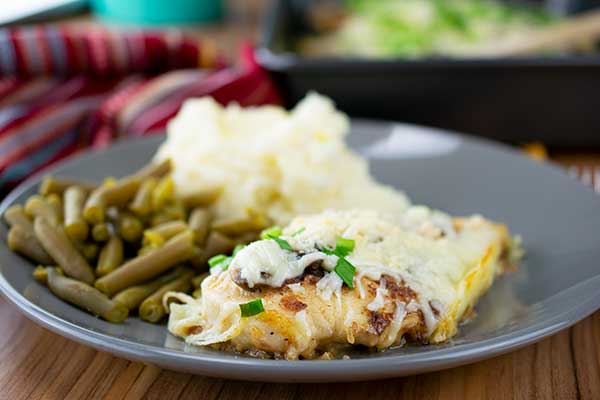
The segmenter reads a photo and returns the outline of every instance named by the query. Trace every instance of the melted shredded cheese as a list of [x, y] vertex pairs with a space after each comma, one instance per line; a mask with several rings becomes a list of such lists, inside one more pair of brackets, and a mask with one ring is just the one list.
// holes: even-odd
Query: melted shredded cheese
[[341, 289], [343, 284], [342, 279], [335, 273], [326, 273], [324, 277], [320, 279], [316, 286], [318, 291], [319, 296], [324, 300], [329, 301], [333, 293], [337, 294], [340, 293], [339, 297], [341, 297]]
[[385, 306], [385, 300], [386, 302], [385, 296], [389, 295], [388, 294], [388, 290], [384, 288], [380, 287], [376, 289], [376, 296], [373, 300], [372, 302], [367, 305], [367, 309], [371, 311], [377, 311], [381, 309]]
[[431, 308], [428, 301], [422, 301], [420, 304], [420, 309], [423, 314], [425, 323], [427, 330], [427, 334], [430, 335], [435, 329], [437, 325], [438, 320]]
[[334, 266], [338, 257], [327, 255], [318, 251], [314, 251], [299, 258], [298, 259], [296, 253], [282, 249], [275, 240], [266, 239], [252, 243], [241, 250], [234, 258], [229, 268], [230, 273], [234, 275], [239, 273], [240, 278], [247, 282], [248, 287], [252, 288], [259, 284], [275, 287], [280, 287], [288, 279], [294, 278], [302, 274], [306, 267], [318, 261], [323, 261], [323, 265], [332, 268], [332, 262]]
[[[182, 304], [175, 303], [171, 303], [169, 307], [170, 313], [168, 325], [168, 330], [175, 335], [185, 338], [187, 344], [199, 346], [204, 346], [212, 344], [225, 342], [236, 336], [241, 331], [242, 325], [241, 311], [237, 302], [226, 302], [222, 304], [215, 318], [209, 321], [205, 318], [202, 300], [191, 297], [182, 293], [168, 292], [163, 298], [163, 304], [166, 305], [169, 299], [176, 299], [183, 302]], [[194, 334], [189, 334], [189, 328], [201, 327], [201, 332]]]
[[380, 347], [384, 348], [389, 347], [393, 344], [398, 337], [398, 334], [401, 328], [402, 324], [407, 313], [405, 305], [403, 302], [396, 302], [396, 307], [392, 321], [387, 331], [386, 336], [386, 340], [382, 343]]
[[297, 312], [295, 316], [296, 319], [301, 325], [304, 329], [306, 336], [310, 337], [312, 334], [312, 330], [308, 321], [307, 316], [306, 310], [302, 310], [298, 312]]
[[359, 291], [360, 298], [363, 299], [364, 299], [366, 295], [362, 281], [363, 275], [364, 274], [360, 273], [354, 278], [353, 282], [355, 286]]
[[295, 283], [293, 284], [288, 284], [287, 287], [291, 289], [294, 294], [298, 295], [299, 294], [306, 294], [306, 290], [302, 287], [301, 283]]

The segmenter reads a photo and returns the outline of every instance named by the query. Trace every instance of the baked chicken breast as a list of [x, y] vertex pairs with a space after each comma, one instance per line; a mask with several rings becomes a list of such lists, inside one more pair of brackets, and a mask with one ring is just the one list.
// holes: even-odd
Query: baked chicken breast
[[413, 206], [400, 216], [390, 216], [368, 210], [328, 211], [315, 215], [298, 217], [281, 232], [252, 243], [235, 254], [228, 265], [210, 269], [212, 274], [201, 283], [201, 297], [195, 298], [179, 293], [167, 294], [165, 301], [177, 298], [180, 302], [170, 302], [169, 331], [192, 345], [210, 346], [257, 356], [298, 359], [338, 357], [348, 346], [360, 345], [380, 350], [410, 342], [429, 344], [444, 342], [456, 334], [460, 321], [474, 306], [477, 300], [491, 285], [495, 277], [512, 265], [511, 239], [505, 226], [477, 216], [458, 218], [420, 206]]

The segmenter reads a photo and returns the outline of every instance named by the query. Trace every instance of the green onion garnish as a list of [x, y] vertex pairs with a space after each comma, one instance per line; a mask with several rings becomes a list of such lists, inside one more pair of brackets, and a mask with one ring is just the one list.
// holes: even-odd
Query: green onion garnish
[[235, 246], [232, 254], [234, 256], [246, 246], [242, 244], [239, 244]]
[[247, 303], [239, 304], [239, 306], [241, 310], [241, 316], [245, 318], [246, 317], [248, 317], [256, 315], [261, 313], [264, 312], [264, 308], [262, 303], [262, 299], [258, 298], [258, 299], [251, 301]]
[[270, 239], [272, 238], [281, 236], [282, 232], [281, 228], [277, 226], [273, 226], [262, 231], [260, 237], [262, 239]]
[[321, 249], [321, 253], [322, 252], [327, 255], [335, 255], [334, 250], [331, 249], [326, 247], [324, 247]]
[[293, 249], [289, 243], [285, 240], [278, 237], [269, 237], [269, 239], [271, 239], [277, 242], [281, 249], [291, 251], [293, 251]]
[[353, 278], [356, 271], [354, 266], [348, 261], [344, 257], [339, 257], [335, 267], [334, 266], [334, 271], [342, 280], [349, 288], [353, 289]]
[[222, 254], [220, 254], [210, 258], [208, 261], [209, 267], [210, 269], [219, 267], [223, 271], [227, 270], [233, 258], [234, 257], [229, 257]]
[[227, 256], [223, 254], [219, 254], [210, 258], [208, 261], [209, 267], [212, 268], [218, 265], [227, 259]]
[[328, 255], [335, 255], [339, 257], [344, 257], [351, 253], [354, 249], [355, 245], [355, 241], [351, 239], [347, 239], [342, 237], [338, 237], [336, 241], [335, 249], [324, 247], [321, 251]]
[[231, 257], [227, 257], [223, 262], [219, 264], [219, 265], [223, 271], [227, 270], [230, 265], [233, 258]]
[[295, 237], [305, 231], [306, 228], [304, 227], [302, 227], [300, 228], [291, 235], [291, 237]]
[[263, 230], [260, 235], [261, 239], [266, 240], [270, 239], [276, 241], [281, 248], [289, 251], [293, 251], [293, 249], [289, 243], [285, 240], [279, 238], [282, 234], [282, 229], [277, 226], [273, 226], [273, 227]]
[[354, 249], [355, 245], [355, 241], [351, 239], [347, 239], [342, 237], [338, 237], [336, 241], [336, 247], [334, 251], [334, 254], [338, 255], [340, 257], [344, 257], [351, 253]]

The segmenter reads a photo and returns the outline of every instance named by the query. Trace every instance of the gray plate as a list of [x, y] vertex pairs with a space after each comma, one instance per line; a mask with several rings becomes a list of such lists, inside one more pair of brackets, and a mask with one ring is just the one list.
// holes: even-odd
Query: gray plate
[[[414, 200], [458, 214], [480, 213], [508, 224], [512, 232], [522, 234], [528, 254], [518, 272], [500, 279], [479, 303], [477, 319], [463, 327], [451, 343], [436, 346], [406, 347], [368, 355], [355, 355], [349, 360], [315, 361], [297, 361], [259, 360], [206, 349], [188, 348], [180, 340], [169, 335], [165, 326], [146, 324], [132, 317], [122, 325], [114, 325], [93, 317], [57, 299], [31, 278], [32, 264], [10, 252], [2, 239], [0, 246], [0, 288], [6, 297], [33, 321], [57, 333], [93, 347], [130, 359], [153, 363], [165, 368], [218, 377], [266, 381], [345, 381], [393, 377], [441, 369], [488, 358], [531, 343], [571, 325], [600, 308], [600, 198], [557, 168], [538, 164], [503, 146], [480, 140], [410, 125], [354, 121], [349, 143], [369, 158], [374, 175], [382, 181], [405, 190]], [[87, 154], [63, 163], [52, 171], [58, 174], [91, 179], [128, 174], [148, 161], [162, 138], [153, 138], [121, 143], [104, 152]], [[20, 203], [35, 190], [40, 177], [35, 177], [11, 193], [0, 206], [0, 212], [13, 203]], [[0, 234], [4, 240], [8, 231], [2, 225]]]

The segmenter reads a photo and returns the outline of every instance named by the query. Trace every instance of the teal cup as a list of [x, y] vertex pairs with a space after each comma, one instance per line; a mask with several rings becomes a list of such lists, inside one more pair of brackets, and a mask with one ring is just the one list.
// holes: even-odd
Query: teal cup
[[223, 0], [92, 0], [92, 7], [94, 11], [100, 18], [110, 22], [129, 24], [150, 25], [185, 25], [215, 22], [221, 20], [223, 16]]

